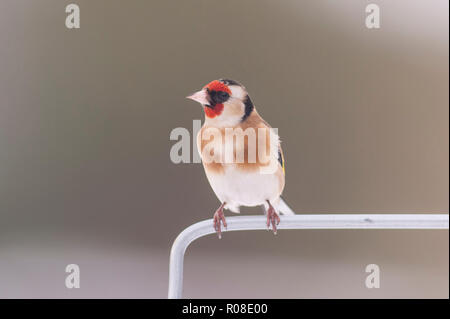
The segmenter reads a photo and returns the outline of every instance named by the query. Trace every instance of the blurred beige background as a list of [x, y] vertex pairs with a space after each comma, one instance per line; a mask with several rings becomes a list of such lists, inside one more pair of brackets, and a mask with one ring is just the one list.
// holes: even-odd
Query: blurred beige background
[[[211, 217], [218, 204], [199, 164], [174, 165], [169, 158], [171, 129], [178, 127], [192, 128], [192, 119], [204, 119], [201, 108], [183, 98], [213, 79], [228, 77], [244, 83], [261, 115], [279, 130], [285, 151], [287, 177], [284, 198], [299, 213], [448, 213], [449, 111], [448, 1], [372, 1], [381, 7], [381, 30], [369, 30], [364, 25], [366, 1], [257, 1], [161, 1], [76, 0], [81, 10], [81, 29], [68, 31], [65, 26], [65, 6], [72, 1], [48, 0], [0, 0], [0, 297], [117, 298], [165, 298], [167, 293], [169, 248], [178, 233], [192, 223]], [[448, 298], [449, 263], [448, 231], [346, 230], [280, 231], [276, 238], [270, 232], [226, 233], [221, 241], [211, 235], [196, 242], [188, 249], [185, 265], [185, 298], [242, 298]], [[66, 264], [77, 263], [81, 269], [81, 289], [65, 289]], [[381, 289], [365, 289], [366, 264], [377, 263], [381, 269]], [[260, 213], [254, 208], [243, 212]]]

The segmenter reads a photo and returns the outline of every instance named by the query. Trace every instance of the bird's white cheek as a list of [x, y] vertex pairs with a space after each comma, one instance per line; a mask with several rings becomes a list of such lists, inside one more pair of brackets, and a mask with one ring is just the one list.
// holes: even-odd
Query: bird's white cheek
[[235, 98], [241, 100], [243, 100], [247, 94], [245, 90], [242, 87], [238, 86], [231, 86], [230, 89], [232, 93], [231, 95]]
[[237, 125], [241, 122], [242, 117], [244, 114], [244, 110], [242, 104], [237, 100], [234, 100], [224, 103], [224, 108], [222, 113], [216, 117], [211, 119], [207, 118], [206, 121], [209, 125], [220, 127], [233, 127]]

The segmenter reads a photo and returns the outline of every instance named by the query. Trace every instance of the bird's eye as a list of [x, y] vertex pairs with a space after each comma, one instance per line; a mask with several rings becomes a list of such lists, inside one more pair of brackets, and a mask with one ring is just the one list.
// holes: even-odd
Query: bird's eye
[[217, 104], [221, 104], [225, 102], [229, 99], [229, 95], [227, 92], [221, 91], [217, 91], [211, 90], [210, 92], [209, 90], [209, 95], [214, 105]]
[[220, 99], [224, 101], [225, 101], [229, 98], [229, 94], [226, 92], [220, 91], [218, 94]]

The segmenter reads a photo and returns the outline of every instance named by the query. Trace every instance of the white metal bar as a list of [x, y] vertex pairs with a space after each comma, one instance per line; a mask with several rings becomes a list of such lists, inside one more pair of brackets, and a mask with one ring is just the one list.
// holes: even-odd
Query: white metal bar
[[[281, 221], [277, 229], [449, 229], [449, 214], [329, 214], [307, 215], [299, 214], [291, 216], [281, 216]], [[183, 276], [183, 265], [185, 252], [190, 243], [196, 239], [210, 234], [215, 233], [212, 219], [208, 219], [197, 223], [190, 226], [180, 233], [173, 243], [170, 256], [169, 282], [168, 299], [176, 299], [182, 297]], [[237, 217], [227, 217], [228, 229], [223, 229], [223, 232], [243, 230], [267, 230], [265, 216], [239, 216]]]

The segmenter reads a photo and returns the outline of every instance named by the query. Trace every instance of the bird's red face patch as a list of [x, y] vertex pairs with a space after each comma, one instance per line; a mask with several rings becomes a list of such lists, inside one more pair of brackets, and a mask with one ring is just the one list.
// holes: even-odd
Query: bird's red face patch
[[225, 92], [231, 95], [231, 91], [227, 85], [217, 80], [214, 80], [203, 87], [211, 91], [220, 91]]
[[[216, 94], [219, 92], [224, 92], [230, 95], [231, 95], [231, 91], [227, 85], [217, 80], [214, 80], [203, 87], [211, 94], [213, 93]], [[205, 113], [209, 118], [213, 118], [220, 115], [222, 112], [224, 108], [224, 104], [222, 103], [215, 103], [217, 104], [210, 106], [212, 107], [205, 106], [204, 109]]]
[[213, 118], [220, 115], [222, 112], [224, 108], [224, 105], [222, 104], [216, 104], [213, 108], [205, 106], [204, 109], [206, 116], [210, 117], [208, 118]]

